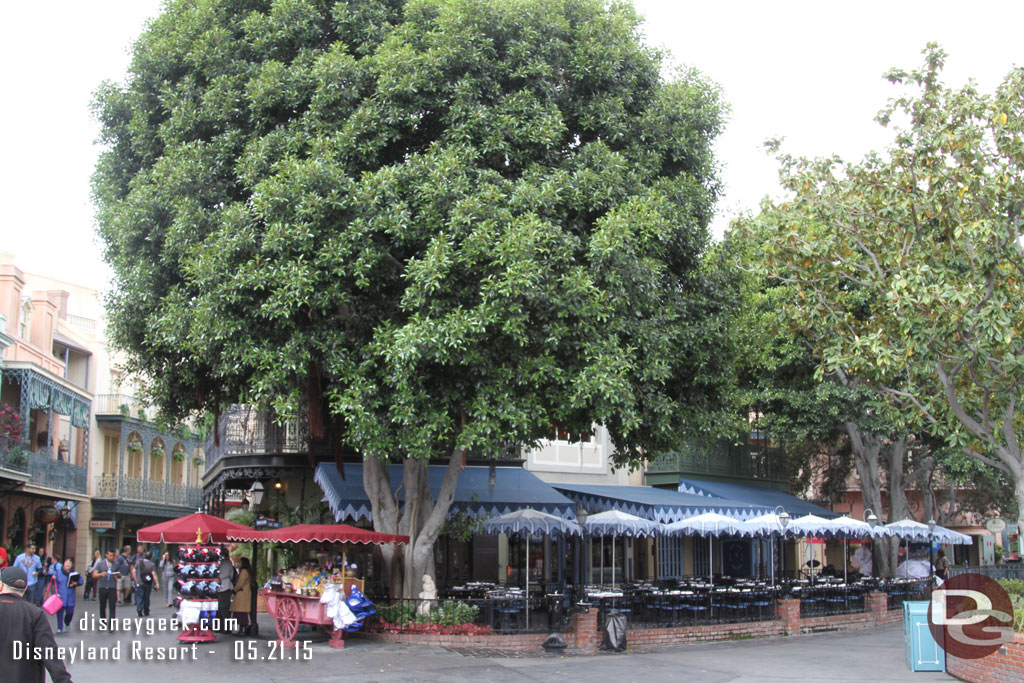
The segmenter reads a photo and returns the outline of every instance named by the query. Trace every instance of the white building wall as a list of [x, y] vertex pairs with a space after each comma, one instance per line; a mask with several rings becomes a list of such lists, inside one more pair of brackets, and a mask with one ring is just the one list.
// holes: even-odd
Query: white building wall
[[640, 485], [642, 478], [641, 472], [635, 471], [631, 475], [627, 469], [612, 470], [609, 458], [614, 448], [607, 431], [604, 427], [596, 427], [587, 441], [551, 440], [543, 442], [540, 447], [526, 453], [526, 469], [544, 481], [548, 482], [605, 485]]

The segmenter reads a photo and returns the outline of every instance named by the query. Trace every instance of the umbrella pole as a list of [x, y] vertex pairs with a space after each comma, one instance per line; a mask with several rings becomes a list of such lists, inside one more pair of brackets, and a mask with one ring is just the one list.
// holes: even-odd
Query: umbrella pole
[[600, 580], [599, 585], [604, 585], [604, 566], [603, 545], [603, 541], [604, 537], [602, 534], [601, 538], [600, 551], [600, 570], [601, 568], [600, 576]]
[[529, 536], [530, 532], [528, 530], [526, 537], [525, 587], [525, 601], [526, 623], [526, 628], [529, 629], [529, 565], [530, 561], [529, 554]]
[[709, 579], [713, 587], [713, 536], [709, 534]]
[[616, 584], [615, 569], [616, 562], [615, 551], [615, 545], [616, 537], [614, 533], [612, 536], [612, 588], [614, 589]]

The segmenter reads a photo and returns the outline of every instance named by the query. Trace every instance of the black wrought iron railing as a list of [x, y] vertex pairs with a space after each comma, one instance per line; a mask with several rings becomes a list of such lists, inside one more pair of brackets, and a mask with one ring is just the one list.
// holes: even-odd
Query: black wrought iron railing
[[31, 450], [27, 441], [8, 437], [0, 437], [0, 467], [11, 471], [27, 474], [32, 485], [75, 493], [85, 494], [87, 490], [87, 468], [66, 461], [59, 456], [47, 450], [36, 452]]
[[211, 469], [223, 456], [297, 453], [304, 453], [309, 451], [309, 440], [308, 423], [303, 420], [289, 420], [282, 422], [274, 411], [246, 405], [235, 405], [219, 416], [217, 428], [218, 439], [214, 439], [213, 432], [208, 436], [204, 449], [206, 456], [206, 470]]
[[28, 456], [30, 451], [26, 446], [24, 441], [20, 439], [15, 439], [4, 436], [0, 436], [0, 468], [24, 474], [29, 473], [29, 460]]
[[809, 586], [794, 590], [793, 596], [800, 598], [800, 614], [802, 618], [848, 614], [864, 612], [866, 608], [865, 594], [868, 590], [866, 586], [856, 585], [831, 585]]
[[110, 498], [159, 503], [196, 508], [202, 505], [202, 489], [184, 484], [108, 474], [98, 475], [95, 481], [95, 495], [99, 498]]
[[737, 445], [726, 442], [714, 442], [708, 443], [692, 441], [687, 443], [682, 452], [670, 453], [659, 456], [650, 462], [647, 469], [648, 473], [669, 473], [715, 475], [769, 481], [783, 481], [785, 477], [785, 466], [784, 455], [781, 449], [746, 445]]
[[887, 594], [888, 598], [887, 602], [889, 610], [901, 609], [903, 602], [908, 601], [929, 600], [929, 587], [930, 579], [924, 579], [890, 579], [880, 582], [879, 589]]
[[949, 572], [950, 577], [966, 573], [978, 573], [993, 579], [1011, 579], [1024, 580], [1024, 564], [1018, 563], [1013, 564], [993, 565], [989, 565], [977, 567], [950, 567]]
[[661, 589], [628, 587], [616, 590], [590, 591], [584, 599], [598, 610], [598, 629], [603, 629], [608, 616], [613, 613], [626, 613], [629, 628], [655, 628], [763, 621], [776, 619], [776, 597], [779, 590], [766, 586], [715, 589]]

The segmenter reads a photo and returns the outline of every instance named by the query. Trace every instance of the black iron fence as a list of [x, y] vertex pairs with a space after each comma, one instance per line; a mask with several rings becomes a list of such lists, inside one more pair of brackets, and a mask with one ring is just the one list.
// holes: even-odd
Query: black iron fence
[[890, 579], [880, 582], [878, 589], [888, 595], [888, 610], [901, 609], [904, 601], [917, 601], [930, 599], [929, 585], [931, 579], [921, 578], [919, 579]]
[[1024, 580], [1024, 564], [1018, 563], [1013, 564], [991, 565], [976, 567], [950, 567], [949, 572], [950, 577], [966, 573], [974, 573], [981, 574], [993, 579], [1013, 579]]
[[865, 595], [869, 590], [868, 586], [856, 585], [821, 585], [802, 587], [793, 590], [793, 596], [800, 598], [800, 614], [802, 618], [858, 613], [865, 611], [866, 606]]
[[656, 628], [712, 624], [734, 623], [772, 620], [776, 618], [776, 599], [779, 591], [767, 585], [747, 588], [738, 587], [715, 589], [637, 589], [625, 588], [619, 591], [589, 593], [583, 600], [598, 609], [598, 626], [603, 629], [608, 615], [615, 612], [625, 613], [630, 628]]

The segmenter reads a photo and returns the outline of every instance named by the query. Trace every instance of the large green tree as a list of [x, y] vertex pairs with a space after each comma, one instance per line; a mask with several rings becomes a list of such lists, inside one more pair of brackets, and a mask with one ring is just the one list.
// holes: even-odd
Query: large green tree
[[1018, 506], [1024, 503], [1024, 459], [1021, 440], [1024, 418], [1018, 408], [1024, 401], [1024, 256], [1020, 221], [1024, 200], [1024, 69], [1013, 69], [993, 94], [981, 94], [972, 82], [959, 89], [943, 85], [940, 76], [945, 54], [932, 44], [925, 51], [925, 65], [916, 71], [892, 71], [887, 77], [903, 90], [881, 113], [878, 121], [893, 128], [894, 140], [884, 154], [873, 154], [856, 164], [837, 159], [800, 159], [780, 154], [782, 182], [791, 195], [765, 208], [761, 223], [773, 226], [764, 244], [765, 264], [798, 288], [792, 309], [808, 328], [829, 331], [818, 336], [824, 372], [844, 373], [872, 385], [885, 399], [876, 404], [909, 432], [927, 429], [979, 461], [1006, 474], [1014, 484]]
[[[699, 268], [717, 188], [711, 146], [723, 120], [718, 91], [692, 70], [666, 77], [660, 54], [644, 45], [631, 7], [594, 0], [172, 0], [136, 43], [127, 82], [103, 86], [96, 105], [106, 147], [95, 176], [100, 231], [116, 280], [110, 303], [111, 338], [129, 353], [131, 368], [149, 378], [150, 395], [172, 416], [213, 410], [234, 401], [270, 404], [283, 416], [307, 412], [313, 437], [330, 430], [365, 456], [364, 479], [378, 530], [412, 535], [408, 592], [431, 567], [432, 545], [450, 508], [466, 452], [493, 457], [547, 435], [555, 423], [578, 433], [598, 421], [610, 429], [620, 463], [673, 443], [716, 401], [719, 367], [716, 352], [722, 302]], [[447, 475], [435, 501], [427, 487], [426, 462], [447, 462]], [[386, 463], [404, 463], [404, 505], [393, 496]]]

